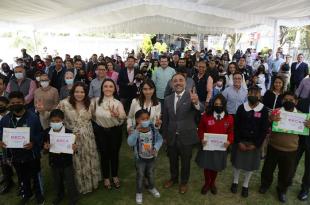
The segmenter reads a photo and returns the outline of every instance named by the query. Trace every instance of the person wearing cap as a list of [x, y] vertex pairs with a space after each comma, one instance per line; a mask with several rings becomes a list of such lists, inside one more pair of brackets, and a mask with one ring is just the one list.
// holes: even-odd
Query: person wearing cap
[[47, 55], [44, 59], [45, 65], [44, 71], [47, 75], [48, 74], [50, 80], [52, 78], [53, 72], [55, 68], [52, 64], [52, 60], [53, 60], [51, 55]]
[[235, 116], [235, 135], [234, 142], [232, 148], [231, 160], [233, 167], [233, 182], [231, 186], [231, 193], [237, 193], [238, 189], [239, 176], [242, 169], [245, 173], [245, 178], [243, 183], [241, 196], [248, 197], [249, 183], [253, 171], [258, 170], [260, 165], [260, 161], [261, 147], [263, 143], [266, 136], [269, 125], [268, 116], [268, 111], [266, 107], [260, 102], [261, 94], [261, 89], [257, 86], [249, 87], [248, 91], [247, 102], [246, 102], [239, 106], [237, 112]]

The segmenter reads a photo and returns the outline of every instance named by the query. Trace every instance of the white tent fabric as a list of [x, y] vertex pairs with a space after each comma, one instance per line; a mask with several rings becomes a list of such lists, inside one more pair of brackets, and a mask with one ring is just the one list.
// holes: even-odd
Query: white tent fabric
[[62, 1], [54, 0], [0, 0], [0, 27], [10, 28], [29, 27], [37, 31], [44, 30], [57, 32], [72, 31], [91, 31], [114, 32], [145, 33], [233, 33], [239, 30], [246, 29], [263, 25], [274, 26], [275, 24], [282, 25], [298, 26], [310, 24], [310, 0], [250, 0], [246, 1], [242, 0], [134, 0], [60, 0]]

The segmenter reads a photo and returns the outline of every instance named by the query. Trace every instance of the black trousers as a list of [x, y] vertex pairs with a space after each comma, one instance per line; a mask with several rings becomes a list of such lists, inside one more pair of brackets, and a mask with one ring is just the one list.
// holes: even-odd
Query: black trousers
[[309, 190], [310, 186], [310, 147], [308, 144], [307, 146], [306, 140], [310, 140], [310, 139], [305, 139], [309, 137], [310, 136], [300, 136], [299, 141], [299, 146], [297, 152], [296, 165], [296, 169], [297, 169], [299, 162], [303, 155], [303, 153], [305, 153], [304, 166], [304, 175], [303, 175], [301, 188], [305, 190]]
[[278, 183], [277, 190], [282, 193], [286, 193], [288, 188], [292, 183], [293, 175], [294, 177], [295, 167], [296, 161], [297, 151], [288, 152], [280, 151], [276, 149], [269, 145], [267, 150], [267, 154], [265, 160], [261, 175], [261, 185], [265, 187], [269, 187], [272, 183], [273, 179], [273, 174], [277, 166], [279, 170], [278, 175]]
[[181, 184], [187, 184], [189, 179], [190, 173], [190, 168], [192, 153], [193, 145], [184, 145], [177, 140], [173, 146], [168, 146], [167, 148], [170, 165], [170, 168], [171, 180], [178, 184], [179, 180], [179, 157], [181, 161]]
[[13, 170], [11, 166], [10, 165], [6, 163], [2, 163], [1, 166], [2, 171], [3, 175], [3, 181], [6, 183], [11, 183], [12, 181], [13, 174]]
[[24, 198], [29, 198], [32, 196], [31, 181], [32, 180], [33, 180], [35, 193], [37, 199], [43, 197], [43, 188], [42, 181], [40, 173], [40, 159], [33, 159], [33, 160], [25, 162], [13, 162], [13, 165], [19, 178], [19, 180], [21, 191], [21, 196]]
[[104, 128], [98, 125], [94, 127], [95, 131], [96, 141], [101, 160], [101, 166], [102, 174], [104, 178], [116, 177], [118, 176], [119, 160], [119, 153], [122, 141], [122, 126], [118, 126], [110, 128]]
[[51, 168], [53, 179], [54, 186], [54, 190], [56, 193], [56, 198], [62, 198], [64, 197], [65, 189], [66, 188], [68, 194], [68, 198], [70, 202], [76, 202], [78, 199], [78, 193], [74, 179], [74, 173], [72, 165], [67, 167], [53, 167]]

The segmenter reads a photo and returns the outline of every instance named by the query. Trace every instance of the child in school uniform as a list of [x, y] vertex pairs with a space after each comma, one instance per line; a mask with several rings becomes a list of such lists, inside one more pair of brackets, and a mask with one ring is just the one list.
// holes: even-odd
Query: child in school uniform
[[160, 194], [155, 187], [154, 182], [155, 182], [154, 177], [155, 162], [157, 154], [162, 144], [163, 140], [157, 129], [153, 125], [150, 120], [150, 115], [148, 111], [143, 109], [136, 112], [135, 115], [136, 123], [136, 127], [133, 133], [129, 135], [128, 139], [127, 139], [129, 146], [134, 147], [136, 169], [137, 173], [136, 178], [136, 204], [142, 204], [143, 200], [142, 190], [143, 188], [144, 173], [148, 173], [146, 177], [148, 181], [148, 190], [154, 197], [159, 198]]
[[[2, 171], [3, 177], [1, 181], [0, 182], [0, 194], [3, 194], [9, 192], [9, 191], [13, 185], [13, 179], [12, 181], [13, 171], [12, 166], [8, 163], [7, 154], [7, 150], [5, 149], [1, 149], [0, 147], [0, 166]], [[9, 102], [7, 98], [3, 96], [0, 96], [0, 120], [9, 112], [8, 110], [8, 106]]]
[[[198, 136], [203, 146], [207, 145], [207, 141], [204, 140], [204, 133], [221, 134], [227, 134], [227, 142], [225, 142], [223, 146], [227, 149], [229, 145], [233, 143], [234, 133], [234, 124], [233, 117], [227, 114], [226, 107], [227, 101], [223, 95], [219, 94], [212, 100], [211, 109], [207, 113], [203, 114], [198, 127]], [[212, 194], [217, 194], [217, 189], [215, 185], [215, 181], [218, 173], [226, 168], [227, 151], [218, 151], [220, 150], [210, 151], [200, 149], [198, 153], [196, 158], [196, 162], [198, 166], [204, 169], [205, 182], [201, 190], [201, 194], [205, 195], [210, 189]]]
[[[51, 167], [52, 177], [53, 175], [54, 191], [57, 193], [53, 201], [53, 205], [58, 205], [63, 200], [65, 192], [65, 188], [66, 188], [68, 195], [70, 205], [75, 205], [78, 200], [78, 192], [75, 183], [74, 179], [74, 175], [72, 159], [72, 155], [63, 153], [55, 153], [49, 152], [49, 164]], [[51, 145], [50, 144], [50, 135], [58, 133], [72, 133], [72, 131], [66, 129], [63, 123], [64, 117], [64, 113], [58, 109], [54, 109], [50, 114], [50, 128], [47, 128], [44, 132], [44, 149], [49, 150]], [[75, 151], [77, 150], [77, 147], [74, 143], [71, 148]]]
[[233, 167], [233, 182], [231, 186], [231, 193], [237, 193], [240, 172], [242, 169], [245, 173], [245, 177], [244, 182], [242, 187], [242, 191], [241, 195], [244, 197], [248, 197], [248, 187], [251, 176], [254, 171], [259, 169], [260, 161], [260, 156], [262, 144], [266, 136], [269, 125], [268, 116], [268, 111], [266, 107], [260, 102], [261, 95], [261, 91], [259, 87], [255, 86], [248, 89], [248, 102], [240, 105], [235, 116], [234, 142], [232, 148], [231, 160]]
[[30, 139], [28, 144], [27, 142], [22, 148], [7, 148], [8, 157], [11, 161], [15, 169], [18, 178], [20, 190], [21, 200], [19, 204], [27, 204], [30, 200], [33, 195], [33, 190], [35, 191], [35, 195], [37, 204], [44, 204], [45, 199], [44, 199], [41, 175], [40, 174], [41, 169], [40, 158], [40, 152], [43, 144], [42, 129], [39, 119], [36, 114], [26, 109], [24, 97], [23, 92], [15, 91], [10, 93], [8, 97], [9, 101], [9, 108], [10, 112], [1, 119], [0, 124], [0, 148], [6, 148], [7, 145], [2, 141], [3, 133], [3, 128], [13, 128], [13, 129], [22, 127], [29, 128], [30, 132], [29, 135]]
[[[286, 193], [288, 189], [292, 182], [294, 176], [296, 163], [298, 146], [299, 142], [299, 137], [297, 134], [276, 132], [272, 131], [269, 142], [267, 153], [261, 175], [261, 185], [259, 191], [262, 194], [266, 193], [272, 183], [273, 179], [273, 173], [278, 165], [278, 179], [277, 192], [279, 201], [283, 203], [287, 201], [286, 197]], [[291, 112], [297, 112], [297, 109], [295, 107], [297, 104], [297, 98], [294, 93], [288, 92], [283, 94], [282, 107], [279, 109], [273, 111], [270, 116], [270, 121], [280, 121], [280, 114], [282, 111]]]

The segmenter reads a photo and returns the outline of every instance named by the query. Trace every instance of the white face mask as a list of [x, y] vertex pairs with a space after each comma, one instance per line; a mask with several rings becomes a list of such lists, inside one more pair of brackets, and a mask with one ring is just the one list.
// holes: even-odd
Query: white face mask
[[38, 83], [40, 81], [40, 77], [37, 77], [35, 78]]
[[49, 81], [41, 81], [40, 84], [42, 87], [43, 88], [45, 88], [49, 86]]
[[63, 126], [63, 122], [55, 123], [51, 122], [50, 125], [50, 127], [54, 130], [60, 130]]
[[22, 73], [15, 73], [16, 80], [17, 79], [23, 79], [24, 78], [24, 74]]

